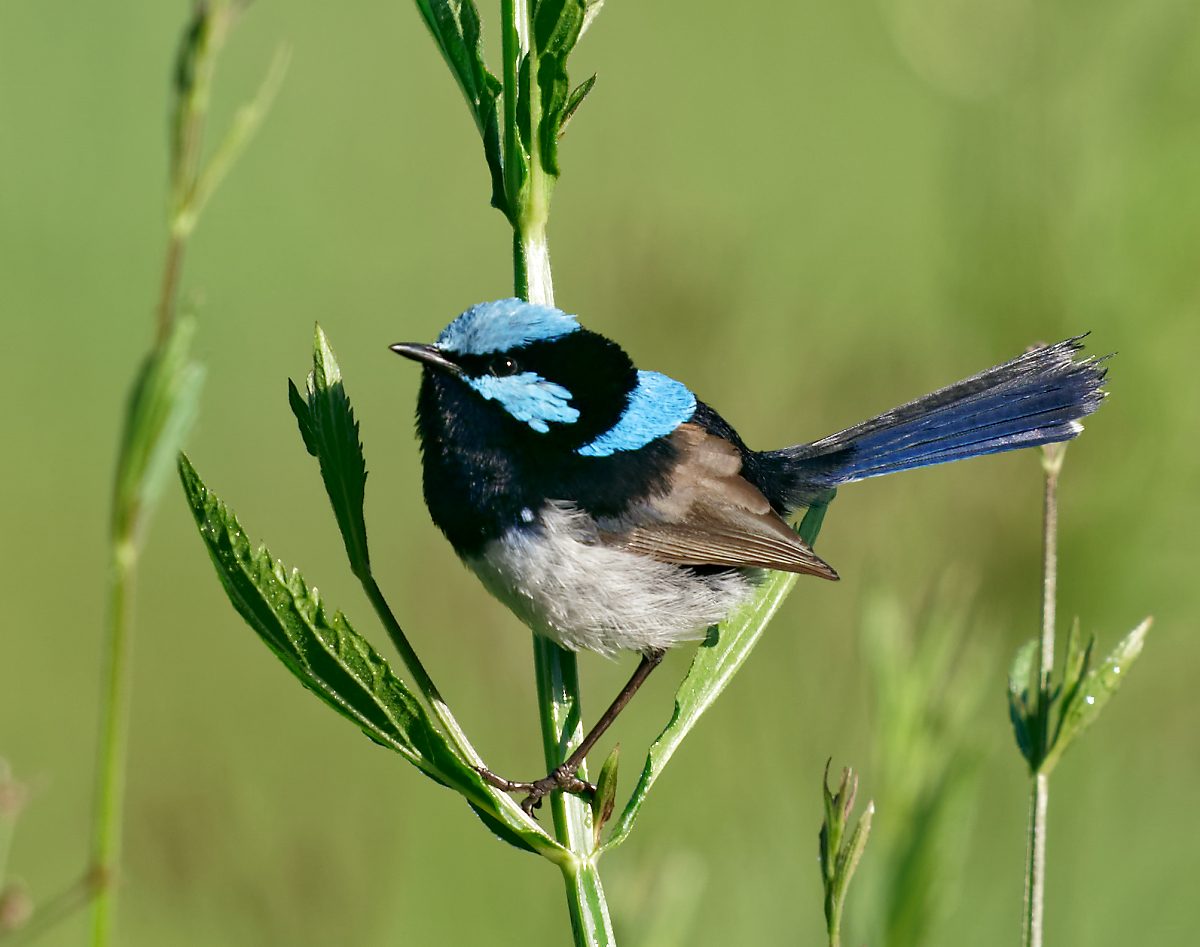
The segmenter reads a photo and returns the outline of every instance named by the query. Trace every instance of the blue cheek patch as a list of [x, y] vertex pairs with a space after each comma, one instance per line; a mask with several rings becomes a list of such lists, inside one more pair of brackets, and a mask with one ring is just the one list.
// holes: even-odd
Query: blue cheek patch
[[631, 393], [625, 411], [615, 425], [576, 452], [584, 456], [607, 456], [617, 452], [636, 450], [656, 439], [667, 435], [693, 416], [696, 408], [696, 398], [684, 384], [660, 373], [639, 370], [637, 385]]
[[571, 392], [563, 386], [551, 382], [532, 372], [523, 372], [512, 376], [499, 377], [490, 375], [467, 379], [467, 383], [485, 399], [498, 401], [512, 417], [529, 425], [535, 432], [548, 433], [550, 422], [567, 424], [577, 422], [580, 411], [570, 405]]

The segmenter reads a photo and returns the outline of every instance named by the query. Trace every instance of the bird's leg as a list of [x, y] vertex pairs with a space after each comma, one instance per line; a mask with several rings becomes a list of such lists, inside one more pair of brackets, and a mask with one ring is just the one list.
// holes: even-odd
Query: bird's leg
[[478, 771], [484, 780], [505, 792], [526, 792], [527, 796], [521, 804], [526, 813], [532, 815], [534, 809], [539, 806], [542, 798], [554, 789], [580, 794], [593, 793], [595, 786], [577, 777], [576, 773], [590, 751], [616, 719], [653, 670], [660, 664], [665, 652], [661, 649], [651, 649], [645, 653], [630, 679], [569, 758], [544, 778], [531, 782], [509, 781], [480, 766]]

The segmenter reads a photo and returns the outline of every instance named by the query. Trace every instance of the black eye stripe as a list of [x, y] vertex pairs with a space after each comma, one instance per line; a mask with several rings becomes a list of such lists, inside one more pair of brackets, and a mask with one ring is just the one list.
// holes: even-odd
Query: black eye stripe
[[492, 374], [501, 377], [511, 376], [520, 372], [520, 368], [516, 360], [510, 356], [504, 355], [498, 355], [491, 358], [489, 364], [489, 369]]
[[469, 377], [481, 377], [487, 375], [493, 375], [499, 377], [505, 377], [518, 374], [525, 370], [523, 366], [523, 361], [514, 356], [507, 353], [494, 353], [486, 355], [461, 355], [455, 356], [454, 360]]

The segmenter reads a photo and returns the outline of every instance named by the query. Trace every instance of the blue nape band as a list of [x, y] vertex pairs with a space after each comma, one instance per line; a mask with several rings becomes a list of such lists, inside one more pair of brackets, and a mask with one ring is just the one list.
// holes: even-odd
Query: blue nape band
[[694, 415], [697, 400], [690, 390], [679, 381], [657, 372], [639, 371], [637, 384], [629, 396], [627, 405], [618, 422], [607, 431], [576, 451], [582, 456], [607, 456], [617, 452], [636, 450], [656, 439], [667, 435]]

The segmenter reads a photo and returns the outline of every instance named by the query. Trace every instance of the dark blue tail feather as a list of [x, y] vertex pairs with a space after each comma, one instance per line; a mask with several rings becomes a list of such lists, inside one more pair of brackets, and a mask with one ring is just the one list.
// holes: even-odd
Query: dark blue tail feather
[[826, 491], [846, 483], [913, 468], [1067, 440], [1082, 431], [1081, 419], [1095, 411], [1105, 396], [1101, 388], [1106, 373], [1100, 358], [1074, 359], [1081, 347], [1080, 337], [1034, 349], [1017, 358], [819, 441], [758, 455], [786, 483], [789, 507], [806, 505]]

